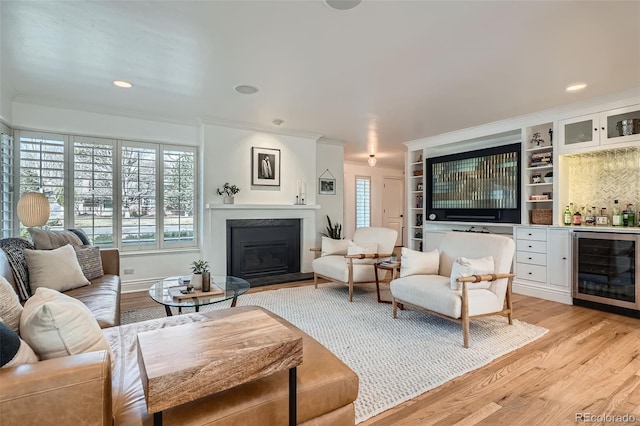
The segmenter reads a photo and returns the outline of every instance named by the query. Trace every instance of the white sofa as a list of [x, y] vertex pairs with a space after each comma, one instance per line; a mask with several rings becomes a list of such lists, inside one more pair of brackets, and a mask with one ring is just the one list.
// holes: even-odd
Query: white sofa
[[[314, 273], [314, 282], [316, 289], [319, 277], [332, 281], [340, 282], [349, 286], [349, 300], [353, 301], [353, 287], [355, 283], [366, 283], [375, 282], [374, 262], [389, 258], [394, 249], [397, 236], [397, 232], [391, 229], [378, 227], [357, 228], [351, 240], [341, 240], [340, 244], [343, 250], [331, 251], [327, 253], [325, 249], [311, 249], [317, 253], [322, 252], [321, 257], [314, 259], [312, 265]], [[366, 247], [377, 246], [373, 253], [348, 254], [348, 246], [351, 241], [357, 246]], [[323, 239], [323, 243], [332, 241]]]
[[[392, 281], [390, 285], [392, 294], [393, 316], [397, 318], [397, 306], [402, 308], [406, 305], [450, 319], [461, 322], [463, 327], [464, 348], [469, 346], [469, 318], [497, 314], [507, 314], [510, 325], [512, 321], [511, 280], [514, 274], [510, 273], [515, 251], [515, 243], [511, 238], [497, 235], [463, 232], [449, 232], [443, 237], [439, 246], [439, 262], [436, 274], [403, 276]], [[459, 258], [477, 259], [489, 256], [493, 258], [494, 269], [491, 274], [456, 279], [462, 288], [453, 290], [451, 286], [451, 275], [454, 262]]]

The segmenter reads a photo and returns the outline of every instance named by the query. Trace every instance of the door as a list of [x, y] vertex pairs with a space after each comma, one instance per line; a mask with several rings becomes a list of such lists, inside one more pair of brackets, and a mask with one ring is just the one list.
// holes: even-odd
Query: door
[[548, 236], [548, 256], [547, 261], [548, 279], [550, 284], [568, 291], [571, 289], [571, 254], [570, 231], [559, 229], [550, 229]]
[[599, 145], [599, 114], [592, 114], [584, 116], [560, 121], [559, 126], [560, 133], [559, 138], [559, 142], [561, 151], [570, 151], [583, 148], [594, 147]]
[[384, 182], [382, 202], [383, 210], [383, 218], [382, 223], [383, 227], [393, 229], [397, 231], [398, 235], [395, 246], [402, 246], [403, 242], [404, 214], [403, 215], [404, 203], [403, 199], [404, 193], [404, 182], [402, 177], [385, 177]]

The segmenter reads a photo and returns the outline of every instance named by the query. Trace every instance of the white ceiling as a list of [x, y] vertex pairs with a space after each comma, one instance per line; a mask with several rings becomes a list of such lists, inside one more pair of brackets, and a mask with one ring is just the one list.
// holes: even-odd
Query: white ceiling
[[[280, 129], [304, 131], [347, 142], [346, 160], [366, 162], [370, 149], [376, 151], [380, 166], [402, 167], [404, 147], [402, 142], [570, 103], [589, 98], [640, 87], [640, 2], [490, 1], [364, 1], [355, 9], [341, 12], [330, 9], [321, 0], [250, 1], [1, 1], [3, 93], [14, 99], [36, 99], [87, 108], [112, 110], [195, 121], [198, 117], [273, 128], [272, 119], [284, 119]], [[252, 96], [235, 94], [233, 85], [252, 84], [261, 90]], [[590, 86], [580, 93], [567, 94], [563, 88], [575, 81], [586, 81]], [[136, 87], [125, 91], [110, 84], [115, 79], [131, 80]]]

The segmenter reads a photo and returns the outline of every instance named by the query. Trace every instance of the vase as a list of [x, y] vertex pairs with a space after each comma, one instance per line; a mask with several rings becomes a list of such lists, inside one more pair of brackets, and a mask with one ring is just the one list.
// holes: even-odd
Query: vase
[[204, 292], [208, 292], [210, 291], [211, 279], [210, 272], [203, 272], [202, 275], [202, 291]]
[[226, 204], [234, 204], [234, 197], [232, 196], [224, 196], [223, 199], [223, 203]]
[[192, 274], [191, 279], [191, 285], [196, 289], [201, 289], [202, 287], [202, 274]]

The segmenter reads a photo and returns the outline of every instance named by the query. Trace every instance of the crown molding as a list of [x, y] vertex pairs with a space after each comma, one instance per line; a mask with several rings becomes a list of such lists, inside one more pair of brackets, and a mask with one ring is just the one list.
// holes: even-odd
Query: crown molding
[[197, 126], [199, 123], [197, 119], [187, 117], [166, 115], [151, 114], [147, 114], [134, 111], [127, 111], [119, 108], [102, 106], [94, 104], [61, 101], [49, 98], [44, 98], [21, 95], [14, 98], [13, 103], [30, 104], [28, 105], [43, 106], [78, 111], [94, 113], [148, 121], [152, 121], [165, 123], [192, 126]]
[[237, 122], [211, 117], [198, 117], [199, 124], [204, 125], [209, 125], [223, 127], [233, 128], [258, 132], [274, 134], [284, 136], [298, 137], [301, 138], [312, 139], [317, 142], [323, 135], [299, 130], [287, 129], [280, 129], [262, 126], [249, 123]]
[[318, 144], [331, 145], [341, 146], [344, 147], [348, 142], [343, 140], [324, 137], [320, 137], [317, 141]]

